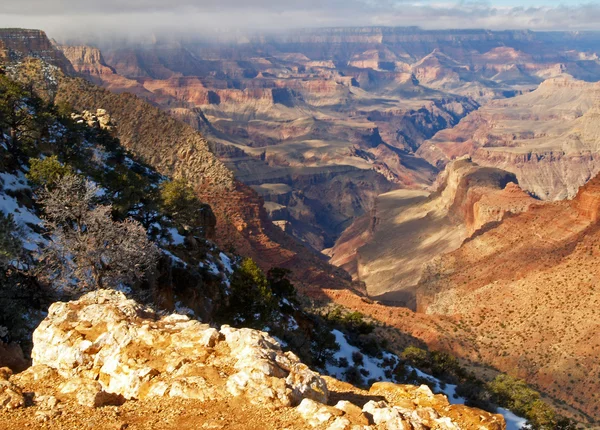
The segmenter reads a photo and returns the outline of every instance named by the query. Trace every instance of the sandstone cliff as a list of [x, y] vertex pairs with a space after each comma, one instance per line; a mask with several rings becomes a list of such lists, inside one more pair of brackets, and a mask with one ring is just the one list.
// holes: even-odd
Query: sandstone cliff
[[491, 223], [500, 221], [509, 213], [517, 213], [525, 210], [536, 201], [522, 191], [516, 184], [515, 175], [498, 169], [481, 167], [469, 160], [456, 160], [448, 165], [438, 178], [435, 192], [400, 190], [381, 195], [377, 199], [375, 208], [369, 215], [359, 220], [341, 236], [331, 251], [332, 263], [346, 268], [357, 279], [366, 283], [368, 295], [414, 307], [414, 289], [422, 274], [423, 266], [434, 257], [456, 249], [475, 231]]
[[76, 72], [88, 75], [114, 75], [114, 70], [107, 66], [99, 49], [87, 46], [57, 46], [56, 48], [67, 58], [75, 70]]
[[454, 128], [441, 131], [419, 148], [418, 154], [435, 165], [442, 166], [453, 158], [469, 153], [478, 164], [502, 168], [516, 174], [522, 187], [543, 199], [555, 200], [574, 196], [578, 188], [600, 171], [600, 139], [597, 124], [600, 87], [597, 83], [590, 83], [576, 80], [569, 76], [562, 76], [546, 80], [533, 92], [510, 99], [493, 101], [465, 118]]

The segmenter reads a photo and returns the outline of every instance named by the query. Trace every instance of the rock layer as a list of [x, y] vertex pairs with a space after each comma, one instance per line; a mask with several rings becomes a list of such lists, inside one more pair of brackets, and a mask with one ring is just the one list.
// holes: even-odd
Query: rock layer
[[600, 132], [598, 128], [600, 84], [575, 80], [570, 76], [560, 76], [545, 81], [533, 92], [507, 100], [496, 100], [464, 118], [456, 127], [441, 131], [419, 148], [418, 154], [440, 167], [452, 159], [468, 154], [481, 165], [502, 168], [516, 174], [522, 187], [543, 199], [554, 200], [574, 197], [579, 187], [583, 185], [600, 171]]
[[536, 202], [516, 185], [516, 177], [509, 172], [480, 166], [467, 159], [453, 161], [439, 177], [436, 186], [437, 190], [431, 194], [418, 191], [400, 190], [378, 196], [376, 207], [369, 216], [359, 220], [343, 234], [331, 251], [332, 263], [340, 265], [350, 271], [356, 279], [365, 282], [370, 295], [379, 299], [403, 304], [414, 308], [414, 292], [423, 270], [424, 265], [436, 256], [455, 250], [476, 231], [488, 225], [502, 220], [507, 214], [522, 212]]

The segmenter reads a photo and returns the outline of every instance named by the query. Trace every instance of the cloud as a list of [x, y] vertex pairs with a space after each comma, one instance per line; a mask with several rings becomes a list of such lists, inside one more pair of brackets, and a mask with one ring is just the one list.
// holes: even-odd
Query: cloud
[[97, 34], [135, 35], [184, 33], [197, 34], [252, 30], [283, 30], [302, 27], [345, 26], [419, 26], [426, 29], [464, 28], [558, 30], [595, 30], [600, 22], [600, 5], [596, 3], [563, 6], [512, 7], [486, 1], [469, 1], [451, 2], [428, 0], [189, 0], [107, 0], [93, 2], [82, 0], [9, 0], [9, 4], [3, 4], [0, 14], [0, 26], [38, 28], [45, 30], [53, 37], [63, 38]]

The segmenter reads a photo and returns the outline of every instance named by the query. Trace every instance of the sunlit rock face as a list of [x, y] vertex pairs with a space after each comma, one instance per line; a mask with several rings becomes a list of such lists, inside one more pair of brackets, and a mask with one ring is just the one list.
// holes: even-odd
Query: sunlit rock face
[[365, 282], [370, 295], [379, 299], [415, 308], [415, 291], [426, 264], [435, 257], [459, 248], [463, 242], [477, 231], [491, 224], [499, 222], [506, 216], [527, 210], [536, 200], [519, 188], [515, 174], [503, 170], [479, 165], [468, 158], [451, 161], [437, 179], [433, 192], [414, 190], [397, 190], [378, 196], [374, 208], [368, 215], [357, 220], [338, 240], [330, 252], [332, 262], [345, 268], [358, 280]]
[[81, 378], [100, 383], [98, 388], [106, 392], [120, 395], [127, 399], [161, 396], [208, 399], [223, 395], [228, 392], [234, 395], [248, 395], [253, 401], [274, 403], [288, 406], [304, 397], [326, 402], [328, 394], [326, 384], [290, 353], [283, 353], [276, 341], [264, 333], [248, 329], [236, 329], [224, 326], [219, 330], [185, 316], [174, 314], [162, 318], [118, 292], [102, 290], [86, 294], [78, 301], [52, 304], [48, 316], [34, 333], [33, 365], [46, 365], [55, 369], [63, 378]]
[[[131, 399], [141, 400], [179, 398], [204, 402], [223, 401], [234, 396], [247, 403], [269, 407], [273, 416], [293, 406], [307, 428], [376, 430], [386, 428], [456, 429], [471, 428], [501, 430], [506, 427], [502, 416], [458, 405], [450, 405], [445, 395], [434, 395], [428, 387], [377, 383], [372, 386], [368, 394], [381, 400], [364, 400], [354, 404], [344, 398], [362, 390], [330, 378], [325, 378], [311, 370], [292, 353], [282, 351], [278, 342], [266, 333], [251, 329], [222, 326], [220, 330], [178, 314], [160, 315], [115, 291], [97, 290], [68, 303], [59, 302], [51, 305], [47, 317], [34, 332], [33, 366], [14, 380], [23, 383], [58, 378], [57, 395], [64, 401], [69, 399], [89, 408], [120, 404]], [[15, 409], [24, 405], [20, 388], [0, 374], [0, 406]], [[328, 404], [330, 393], [326, 380], [333, 382], [338, 400], [334, 406]], [[57, 402], [55, 398], [37, 396], [37, 404]]]

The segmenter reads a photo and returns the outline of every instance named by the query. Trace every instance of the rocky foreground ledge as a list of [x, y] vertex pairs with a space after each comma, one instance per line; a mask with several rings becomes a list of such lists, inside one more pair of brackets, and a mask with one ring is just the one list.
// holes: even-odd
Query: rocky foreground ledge
[[99, 290], [85, 295], [76, 301], [52, 304], [47, 317], [34, 332], [33, 366], [16, 376], [5, 368], [0, 371], [0, 428], [6, 425], [53, 428], [191, 428], [301, 429], [318, 428], [334, 430], [399, 429], [505, 429], [503, 417], [461, 405], [450, 405], [445, 396], [433, 394], [427, 386], [419, 387], [380, 382], [365, 391], [312, 371], [291, 352], [283, 352], [277, 341], [264, 332], [222, 326], [220, 330], [178, 314], [162, 316], [115, 291]]

